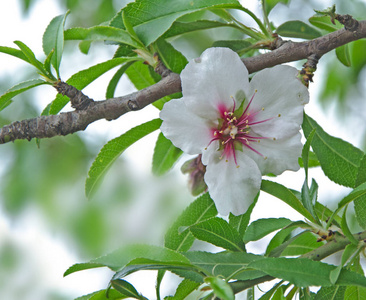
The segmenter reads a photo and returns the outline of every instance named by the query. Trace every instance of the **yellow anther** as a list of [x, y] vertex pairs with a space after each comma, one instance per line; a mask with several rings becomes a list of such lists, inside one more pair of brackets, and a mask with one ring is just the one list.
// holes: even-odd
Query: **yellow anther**
[[264, 111], [264, 107], [262, 107], [261, 110]]
[[273, 140], [275, 141], [276, 139], [274, 136]]
[[255, 93], [259, 90], [255, 89]]
[[278, 114], [278, 117], [281, 117], [281, 114]]
[[236, 168], [239, 168], [241, 166], [237, 165]]
[[228, 162], [228, 160], [225, 161]]

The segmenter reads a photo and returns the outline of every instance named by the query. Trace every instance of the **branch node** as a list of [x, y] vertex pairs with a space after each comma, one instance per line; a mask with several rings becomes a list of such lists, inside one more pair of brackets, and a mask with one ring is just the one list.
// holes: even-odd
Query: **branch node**
[[79, 90], [63, 81], [59, 80], [54, 86], [57, 91], [61, 94], [69, 97], [70, 98], [71, 106], [77, 110], [85, 110], [94, 100], [85, 95]]
[[356, 31], [359, 26], [359, 22], [350, 15], [346, 14], [347, 15], [336, 15], [335, 19], [339, 21], [344, 26], [347, 31], [351, 31], [352, 32]]
[[172, 71], [167, 68], [159, 58], [157, 53], [155, 53], [154, 56], [154, 58], [157, 62], [157, 64], [154, 70], [156, 73], [162, 76], [162, 78], [167, 77]]
[[307, 87], [309, 87], [309, 82], [313, 82], [313, 80], [314, 72], [315, 72], [317, 68], [317, 64], [320, 58], [320, 56], [316, 54], [311, 54], [308, 58], [306, 62], [306, 64], [305, 62], [302, 69], [300, 72], [300, 78], [303, 84]]
[[136, 101], [134, 100], [129, 100], [127, 103], [128, 108], [132, 111], [134, 111], [139, 110], [139, 107]]

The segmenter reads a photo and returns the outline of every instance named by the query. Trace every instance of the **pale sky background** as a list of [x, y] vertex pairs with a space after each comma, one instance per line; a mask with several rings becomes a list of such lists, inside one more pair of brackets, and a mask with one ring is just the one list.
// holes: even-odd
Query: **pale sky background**
[[[63, 272], [74, 263], [80, 262], [77, 257], [67, 251], [62, 242], [54, 238], [47, 230], [46, 224], [41, 223], [36, 214], [28, 213], [20, 223], [11, 223], [0, 210], [0, 248], [3, 237], [10, 237], [14, 239], [28, 251], [32, 260], [28, 262], [31, 266], [38, 265], [44, 286], [51, 286], [70, 292], [70, 297], [79, 296], [101, 289], [105, 288], [111, 273], [104, 268], [79, 272], [65, 278], [62, 277]], [[23, 17], [17, 1], [9, 1], [1, 0], [0, 5], [0, 25], [2, 29], [0, 37], [0, 45], [14, 47], [13, 40], [21, 40], [33, 50], [38, 58], [44, 58], [42, 48], [42, 35], [49, 22], [54, 16], [64, 13], [53, 1], [43, 0], [38, 1], [27, 17]], [[81, 136], [86, 139], [92, 139], [96, 134], [102, 137], [107, 141], [119, 135], [128, 129], [158, 116], [158, 112], [154, 107], [149, 107], [140, 112], [126, 114], [118, 120], [113, 122], [101, 121], [91, 124]], [[310, 104], [306, 106], [306, 111], [330, 134], [344, 139], [356, 145], [360, 144], [361, 139], [360, 132], [353, 130], [351, 135], [349, 127], [332, 125], [340, 124], [333, 109], [329, 109], [325, 112], [318, 107], [315, 102], [310, 100]], [[128, 160], [130, 164], [135, 166], [135, 171], [145, 173], [150, 171], [152, 152], [157, 132], [134, 145], [123, 154]], [[266, 197], [262, 195], [258, 204], [253, 213], [253, 219], [284, 216], [294, 220], [302, 218], [294, 211], [280, 201], [270, 196]], [[75, 55], [71, 60], [62, 62], [61, 75], [66, 79], [76, 70], [70, 66], [76, 66], [80, 70], [110, 58], [113, 52], [95, 53], [92, 48], [90, 55], [86, 56], [76, 50]], [[324, 203], [324, 196], [346, 194], [349, 190], [332, 183], [322, 174], [318, 168], [310, 170], [309, 176], [315, 178], [319, 185], [319, 201]], [[1, 77], [8, 77], [15, 81], [25, 63], [21, 60], [0, 53]], [[288, 187], [300, 190], [304, 178], [303, 169], [296, 173], [288, 172], [276, 179]], [[112, 73], [108, 73], [83, 91], [96, 100], [104, 98], [104, 88], [98, 89], [98, 85], [105, 87]], [[144, 287], [143, 293], [150, 299], [155, 299], [155, 277], [146, 286], [146, 281], [141, 279], [146, 273], [140, 273], [131, 280], [137, 288]], [[37, 89], [36, 100], [41, 110], [55, 96], [55, 92], [51, 88], [42, 86]], [[321, 63], [314, 78], [315, 84], [310, 85], [310, 99], [315, 98], [318, 92], [316, 88], [317, 78], [321, 77], [324, 71]], [[135, 90], [128, 80], [124, 79], [116, 93], [118, 95], [127, 94]], [[262, 252], [264, 248], [254, 244], [247, 247], [253, 252], [258, 253]], [[251, 8], [255, 8], [257, 1], [241, 1], [250, 4]], [[332, 1], [323, 1], [324, 7], [330, 6]], [[365, 124], [350, 124], [356, 128]]]

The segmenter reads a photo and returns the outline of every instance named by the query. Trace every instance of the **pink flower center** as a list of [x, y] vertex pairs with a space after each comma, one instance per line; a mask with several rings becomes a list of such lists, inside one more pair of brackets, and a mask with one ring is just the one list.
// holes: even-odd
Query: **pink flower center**
[[221, 158], [225, 157], [227, 162], [232, 156], [238, 168], [236, 156], [236, 150], [240, 151], [245, 147], [253, 151], [264, 158], [267, 158], [255, 149], [253, 143], [258, 143], [262, 139], [271, 139], [275, 140], [275, 138], [259, 136], [255, 134], [251, 134], [251, 126], [272, 120], [273, 118], [258, 120], [258, 117], [264, 109], [254, 112], [250, 110], [250, 106], [254, 98], [255, 93], [242, 113], [242, 109], [235, 110], [235, 99], [232, 110], [227, 109], [225, 105], [219, 105], [218, 109], [220, 114], [219, 124], [218, 124], [217, 128], [211, 128], [212, 135], [212, 139], [209, 144], [217, 140], [220, 142], [220, 146], [219, 150], [223, 151]]

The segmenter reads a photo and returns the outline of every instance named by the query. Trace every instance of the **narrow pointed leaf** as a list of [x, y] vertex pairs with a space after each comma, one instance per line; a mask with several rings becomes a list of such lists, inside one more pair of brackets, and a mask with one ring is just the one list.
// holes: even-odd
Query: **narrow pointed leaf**
[[215, 205], [213, 201], [207, 192], [190, 204], [178, 218], [173, 225], [167, 232], [165, 236], [165, 247], [175, 250], [180, 251], [188, 251], [194, 242], [194, 238], [191, 232], [187, 229], [188, 227], [206, 220], [216, 216], [217, 212]]
[[33, 79], [35, 80], [31, 80], [20, 83], [14, 86], [7, 91], [2, 95], [0, 97], [0, 111], [4, 109], [6, 107], [12, 102], [11, 99], [17, 95], [26, 91], [32, 88], [40, 85], [47, 84], [47, 82], [41, 79]]
[[85, 186], [85, 192], [87, 197], [91, 197], [95, 191], [100, 182], [107, 171], [118, 157], [130, 146], [137, 141], [148, 134], [156, 130], [160, 127], [161, 123], [161, 119], [155, 119], [145, 123], [133, 128], [124, 134], [110, 141], [103, 147], [98, 155], [94, 161], [88, 173]]
[[66, 18], [69, 13], [69, 11], [64, 14], [56, 17], [52, 19], [47, 28], [43, 36], [43, 50], [46, 55], [49, 55], [54, 50], [54, 54], [51, 60], [52, 64], [56, 71], [58, 78], [60, 78], [59, 73], [59, 69], [63, 52], [64, 44], [64, 26]]
[[125, 30], [113, 27], [98, 25], [100, 26], [96, 26], [88, 28], [83, 28], [77, 27], [69, 29], [64, 32], [64, 36], [65, 40], [78, 40], [99, 41], [110, 41], [130, 45], [136, 49], [141, 46], [134, 40], [131, 37]]
[[115, 95], [115, 91], [118, 84], [121, 78], [126, 71], [134, 62], [135, 61], [130, 61], [121, 66], [112, 78], [109, 83], [106, 92], [106, 99], [113, 98]]
[[310, 220], [314, 222], [315, 222], [315, 220], [311, 214], [306, 210], [300, 201], [293, 192], [282, 185], [281, 184], [266, 180], [262, 180], [261, 190], [270, 194], [278, 198], [286, 203], [305, 217]]
[[182, 154], [183, 152], [172, 144], [171, 141], [164, 137], [163, 133], [160, 133], [156, 142], [153, 158], [152, 171], [154, 174], [159, 176], [164, 174], [172, 168], [174, 164]]
[[243, 242], [240, 237], [239, 233], [223, 219], [216, 217], [202, 222], [192, 226], [189, 229], [196, 238], [205, 241], [214, 245], [228, 250], [235, 251], [245, 251], [245, 247]]
[[22, 42], [20, 41], [14, 41], [14, 42], [20, 49], [26, 57], [29, 63], [31, 64], [39, 70], [42, 74], [47, 75], [47, 73], [43, 66], [43, 64], [38, 60], [36, 58], [34, 54], [30, 48]]
[[235, 298], [233, 291], [230, 286], [227, 282], [217, 277], [207, 277], [206, 279], [205, 277], [205, 282], [209, 284], [209, 285], [213, 290], [216, 296], [224, 300], [234, 300]]
[[244, 242], [246, 243], [250, 241], [255, 241], [260, 239], [272, 232], [285, 227], [292, 223], [292, 221], [286, 218], [270, 218], [266, 219], [260, 219], [253, 222], [249, 225], [245, 233], [244, 238]]
[[349, 187], [354, 187], [355, 185], [361, 160], [364, 154], [361, 150], [355, 147], [349, 143], [338, 138], [333, 137], [327, 134], [315, 121], [305, 114], [302, 127], [306, 137], [308, 137], [310, 133], [314, 128], [316, 131], [311, 145], [318, 158], [322, 168], [326, 176], [333, 181], [341, 185]]
[[174, 296], [169, 296], [164, 299], [169, 300], [182, 300], [186, 299], [189, 294], [190, 294], [200, 286], [200, 283], [195, 282], [188, 279], [184, 279], [178, 286], [175, 292]]
[[105, 290], [100, 290], [96, 292], [76, 298], [75, 300], [118, 300], [128, 298], [128, 297], [123, 295], [114, 289], [103, 289]]
[[328, 299], [335, 300], [343, 300], [347, 298], [344, 298], [346, 287], [340, 286], [334, 286], [332, 287], [322, 287], [317, 293], [314, 299], [315, 300], [330, 300]]
[[0, 52], [16, 57], [25, 61], [29, 63], [29, 61], [27, 57], [26, 57], [22, 51], [14, 48], [4, 46], [0, 46]]
[[188, 62], [186, 58], [182, 53], [177, 50], [170, 44], [163, 39], [158, 39], [156, 42], [156, 47], [159, 54], [159, 58], [161, 59], [163, 63], [166, 67], [174, 72], [179, 74], [184, 68]]
[[133, 285], [126, 281], [121, 279], [114, 279], [116, 280], [112, 280], [111, 283], [112, 287], [114, 288], [122, 294], [128, 297], [138, 299], [147, 299], [137, 292], [137, 291]]

